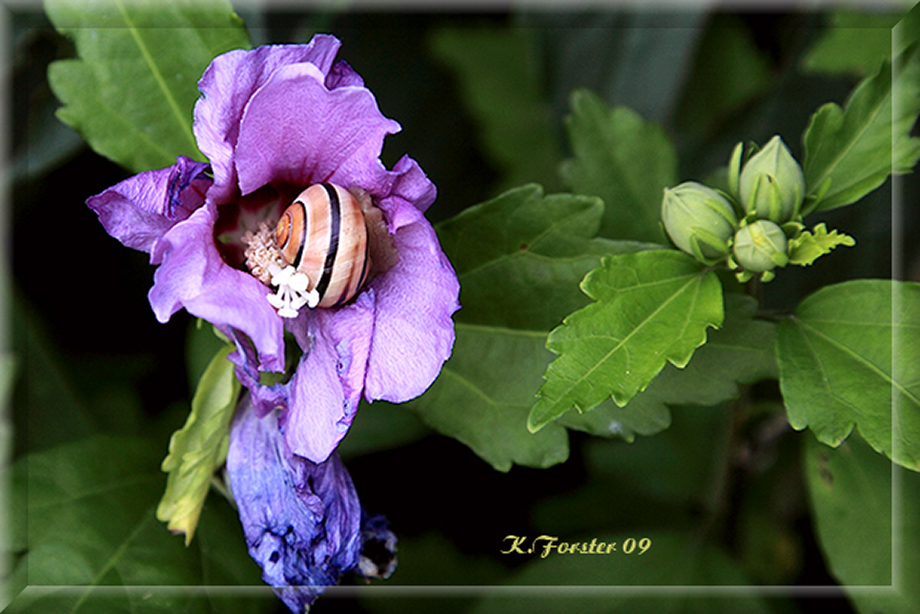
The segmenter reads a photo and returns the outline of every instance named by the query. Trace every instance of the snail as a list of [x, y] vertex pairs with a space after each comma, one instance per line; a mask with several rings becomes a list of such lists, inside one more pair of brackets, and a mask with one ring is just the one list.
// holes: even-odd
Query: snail
[[396, 260], [396, 251], [381, 210], [372, 204], [370, 196], [358, 187], [348, 190], [338, 185], [324, 182], [307, 187], [282, 214], [275, 229], [275, 239], [283, 260], [309, 279], [308, 291], [315, 290], [319, 296], [318, 307], [332, 307], [346, 303], [356, 295], [370, 278], [392, 267]]

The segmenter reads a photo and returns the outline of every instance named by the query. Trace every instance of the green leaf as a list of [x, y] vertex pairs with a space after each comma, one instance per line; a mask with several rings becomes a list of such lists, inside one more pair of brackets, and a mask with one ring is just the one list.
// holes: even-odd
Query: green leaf
[[660, 432], [670, 425], [671, 419], [668, 407], [676, 405], [715, 405], [737, 398], [739, 390], [738, 384], [749, 384], [778, 376], [774, 352], [775, 326], [772, 322], [755, 319], [757, 305], [755, 299], [739, 294], [727, 294], [724, 299], [725, 318], [722, 328], [709, 332], [706, 344], [697, 349], [688, 365], [683, 369], [667, 364], [645, 390], [635, 396], [623, 407], [618, 407], [611, 401], [606, 401], [586, 414], [571, 410], [560, 419], [563, 425], [601, 436], [619, 435], [631, 442], [636, 434], [650, 435]]
[[843, 110], [834, 103], [825, 104], [813, 115], [804, 135], [805, 154], [804, 166], [808, 195], [813, 199], [802, 212], [826, 210], [851, 204], [881, 185], [891, 173], [908, 173], [920, 158], [920, 139], [909, 135], [920, 111], [920, 49], [915, 44], [898, 59], [898, 71], [893, 78], [891, 65], [886, 63], [876, 75], [861, 82], [850, 95]]
[[58, 112], [58, 117], [79, 132], [96, 152], [135, 172], [172, 165], [179, 154], [203, 161], [191, 131], [193, 104], [198, 97], [197, 82], [212, 59], [227, 50], [249, 47], [248, 34], [227, 0], [164, 3], [153, 0], [128, 1], [124, 0], [49, 0], [44, 4], [48, 16], [57, 29], [74, 40], [79, 58], [54, 62], [49, 68], [48, 77], [51, 87], [64, 106]]
[[[831, 573], [845, 587], [856, 610], [861, 613], [911, 614], [920, 610], [920, 551], [911, 545], [920, 543], [920, 475], [895, 467], [883, 456], [877, 453], [859, 437], [853, 437], [836, 449], [831, 449], [808, 437], [805, 458], [805, 475], [818, 538]], [[874, 586], [887, 587], [869, 591], [862, 588], [849, 591], [847, 587]]]
[[550, 110], [540, 90], [539, 75], [534, 74], [532, 43], [526, 30], [516, 29], [470, 28], [440, 29], [432, 35], [431, 46], [436, 56], [456, 72], [469, 108], [478, 120], [486, 151], [503, 174], [498, 192], [527, 183], [540, 182], [549, 189], [556, 189], [557, 168], [561, 155], [552, 128]]
[[920, 470], [920, 318], [920, 284], [885, 280], [858, 280], [825, 287], [807, 298], [797, 308], [794, 316], [779, 325], [776, 348], [781, 387], [791, 425], [799, 430], [809, 427], [820, 442], [837, 447], [855, 427], [876, 451], [883, 452], [895, 462], [915, 470]]
[[599, 97], [587, 90], [576, 90], [571, 97], [572, 112], [565, 121], [575, 158], [564, 161], [561, 171], [566, 184], [577, 193], [594, 195], [603, 199], [606, 207], [599, 235], [610, 238], [665, 243], [660, 221], [660, 214], [663, 189], [677, 184], [677, 163], [675, 151], [667, 135], [659, 125], [644, 122], [635, 112], [625, 108], [610, 109]]
[[892, 584], [892, 500], [891, 491], [892, 465], [885, 457], [877, 453], [858, 437], [853, 437], [834, 450], [809, 437], [806, 444], [805, 471], [810, 500], [821, 545], [833, 574], [844, 585], [886, 586]]
[[[654, 437], [643, 438], [629, 445], [615, 445], [604, 440], [594, 439], [583, 450], [586, 467], [593, 480], [599, 480], [602, 485], [641, 494], [663, 505], [672, 512], [675, 522], [680, 508], [690, 509], [707, 503], [706, 498], [712, 488], [713, 469], [728, 452], [728, 433], [730, 413], [719, 408], [682, 406], [674, 410], [673, 424], [665, 431]], [[673, 527], [675, 523], [668, 522], [666, 526]]]
[[168, 473], [167, 487], [157, 510], [157, 519], [168, 523], [169, 531], [185, 535], [186, 546], [191, 542], [214, 472], [226, 459], [230, 424], [236, 405], [240, 385], [234, 374], [234, 365], [226, 358], [236, 347], [226, 345], [214, 357], [202, 376], [191, 404], [191, 411], [184, 426], [173, 434], [169, 444], [169, 453], [162, 463], [162, 470]]
[[[29, 586], [11, 605], [10, 613], [67, 612], [71, 613], [120, 612], [168, 613], [177, 612], [249, 612], [277, 605], [270, 591], [258, 599], [222, 599], [205, 590], [157, 591], [156, 586], [261, 585], [259, 567], [249, 559], [242, 530], [232, 508], [220, 499], [205, 508], [197, 548], [186, 548], [156, 521], [153, 510], [164, 479], [157, 469], [159, 451], [144, 440], [109, 437], [96, 437], [27, 456], [13, 465], [14, 495], [18, 501], [27, 501], [28, 523], [19, 526], [29, 534], [17, 538], [28, 543], [28, 550], [17, 563], [17, 570], [27, 570]], [[121, 587], [148, 586], [145, 590], [117, 589]], [[56, 592], [52, 587], [70, 587]]]
[[[608, 554], [559, 554], [554, 551], [541, 559], [543, 541], [538, 543], [533, 554], [510, 553], [505, 555], [510, 560], [530, 558], [511, 584], [522, 588], [554, 586], [565, 587], [562, 592], [526, 591], [502, 592], [486, 598], [472, 612], [476, 614], [523, 614], [538, 611], [571, 612], [619, 612], [664, 614], [675, 613], [703, 613], [770, 612], [767, 602], [759, 598], [740, 593], [734, 598], [684, 590], [672, 591], [654, 591], [653, 586], [743, 586], [749, 583], [729, 556], [720, 549], [703, 542], [694, 534], [673, 532], [637, 533], [585, 536], [581, 539], [560, 536], [558, 542], [583, 543], [589, 549], [591, 542], [616, 543], [617, 550]], [[647, 538], [649, 546], [642, 555], [637, 542]], [[624, 552], [629, 539], [635, 540], [630, 555]], [[649, 587], [649, 590], [624, 590], [625, 587]], [[509, 548], [513, 540], [506, 540], [502, 547]], [[535, 536], [527, 536], [527, 548]]]
[[26, 428], [18, 428], [15, 434], [22, 450], [33, 450], [56, 445], [91, 435], [99, 430], [99, 421], [78, 391], [70, 374], [60, 358], [64, 355], [45, 328], [40, 314], [21, 292], [13, 292], [11, 333], [14, 352], [21, 357], [21, 375], [20, 385], [15, 387], [12, 407], [15, 424]]
[[920, 5], [914, 5], [892, 29], [891, 38], [891, 43], [892, 51], [895, 57], [901, 56], [906, 49], [913, 44], [920, 41]]
[[888, 14], [847, 9], [834, 11], [830, 16], [828, 26], [801, 61], [802, 68], [807, 71], [836, 74], [850, 73], [863, 77], [875, 75], [883, 62], [891, 58], [892, 42], [891, 30], [901, 16], [894, 14]]
[[528, 432], [525, 424], [543, 373], [553, 356], [544, 348], [548, 332], [568, 313], [583, 306], [588, 300], [578, 289], [578, 283], [600, 260], [599, 252], [642, 249], [639, 245], [594, 241], [603, 208], [597, 198], [571, 195], [544, 195], [540, 186], [530, 185], [510, 191], [494, 199], [471, 208], [438, 226], [439, 238], [461, 281], [461, 310], [456, 313], [456, 340], [451, 358], [444, 366], [439, 378], [424, 396], [408, 404], [424, 423], [442, 433], [459, 439], [499, 470], [508, 471], [513, 463], [542, 467], [563, 461], [568, 455], [567, 435], [559, 425], [536, 436]]
[[798, 237], [789, 241], [787, 248], [790, 264], [805, 266], [811, 265], [816, 259], [831, 252], [836, 247], [842, 245], [850, 247], [855, 245], [855, 239], [845, 234], [841, 234], [836, 230], [828, 232], [826, 224], [822, 222], [816, 225], [813, 232], [806, 230]]
[[539, 185], [527, 185], [509, 191], [487, 202], [470, 208], [438, 226], [439, 238], [461, 281], [461, 309], [455, 319], [469, 323], [506, 326], [510, 328], [548, 331], [559, 323], [566, 314], [584, 305], [588, 301], [576, 287], [583, 276], [599, 263], [596, 246], [592, 240], [599, 226], [604, 205], [596, 198], [563, 194], [545, 196]]
[[550, 366], [544, 376], [545, 380], [529, 418], [529, 428], [535, 431], [574, 407], [586, 412], [611, 396], [620, 407], [647, 387], [668, 361], [681, 368], [688, 363], [695, 349], [706, 342], [706, 328], [721, 326], [724, 315], [721, 286], [715, 273], [704, 268], [690, 257], [675, 250], [652, 250], [604, 258], [601, 266], [590, 273], [582, 283], [582, 290], [596, 302], [568, 316], [562, 325], [551, 333], [546, 347], [560, 355]]
[[513, 464], [543, 468], [565, 461], [568, 456], [568, 437], [562, 425], [553, 425], [534, 435], [527, 430], [527, 418], [544, 370], [553, 357], [545, 348], [547, 332], [483, 326], [457, 323], [455, 344], [451, 359], [443, 367], [439, 377], [426, 394], [408, 405], [427, 425], [465, 444], [499, 471], [508, 471]]

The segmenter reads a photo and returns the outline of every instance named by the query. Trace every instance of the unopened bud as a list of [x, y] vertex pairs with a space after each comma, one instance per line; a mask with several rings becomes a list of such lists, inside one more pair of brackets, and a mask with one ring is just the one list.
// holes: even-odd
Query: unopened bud
[[740, 173], [739, 186], [739, 198], [747, 213], [754, 213], [758, 219], [767, 219], [782, 225], [798, 216], [805, 192], [805, 181], [802, 169], [779, 136], [774, 136], [766, 145], [746, 162]]
[[737, 227], [737, 217], [730, 202], [717, 191], [696, 182], [685, 182], [673, 188], [665, 188], [662, 204], [662, 217], [665, 228], [671, 239], [678, 248], [707, 264], [713, 264], [725, 258], [730, 252], [729, 240]]
[[767, 272], [778, 266], [785, 266], [788, 262], [786, 235], [780, 226], [768, 220], [758, 220], [739, 229], [734, 238], [733, 247], [734, 261], [747, 271], [754, 272]]

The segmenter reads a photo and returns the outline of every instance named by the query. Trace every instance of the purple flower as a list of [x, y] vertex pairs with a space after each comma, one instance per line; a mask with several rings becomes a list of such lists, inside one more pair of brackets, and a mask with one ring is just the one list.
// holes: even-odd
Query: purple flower
[[[109, 233], [128, 246], [148, 252], [156, 269], [149, 299], [156, 317], [165, 323], [179, 308], [212, 323], [238, 346], [232, 357], [238, 378], [249, 389], [255, 414], [261, 417], [278, 410], [278, 422], [291, 452], [317, 463], [327, 460], [350, 425], [360, 399], [402, 402], [424, 393], [451, 352], [454, 336], [451, 314], [458, 308], [458, 281], [423, 213], [436, 197], [436, 190], [413, 159], [402, 157], [390, 171], [378, 160], [384, 138], [400, 129], [397, 123], [383, 116], [361, 78], [343, 61], [334, 62], [340, 43], [335, 37], [319, 34], [307, 45], [270, 46], [229, 52], [214, 59], [199, 82], [201, 96], [194, 109], [194, 135], [209, 165], [180, 157], [172, 167], [137, 174], [87, 201]], [[307, 185], [324, 182], [364, 191], [381, 214], [396, 257], [392, 267], [372, 278], [351, 301], [335, 308], [300, 308], [292, 318], [282, 317], [267, 297], [275, 291], [248, 269], [247, 244], [263, 225], [273, 229], [284, 210]], [[285, 371], [285, 329], [293, 336], [303, 354], [287, 382], [265, 386], [261, 373]]]
[[336, 584], [343, 573], [352, 570], [369, 577], [385, 577], [395, 568], [395, 539], [381, 516], [369, 517], [363, 513], [352, 482], [338, 455], [334, 454], [322, 463], [316, 463], [292, 454], [280, 432], [274, 412], [262, 418], [257, 417], [247, 394], [242, 402], [232, 426], [227, 461], [227, 471], [232, 492], [238, 508], [249, 552], [263, 569], [263, 578], [293, 612], [302, 613], [327, 586]]

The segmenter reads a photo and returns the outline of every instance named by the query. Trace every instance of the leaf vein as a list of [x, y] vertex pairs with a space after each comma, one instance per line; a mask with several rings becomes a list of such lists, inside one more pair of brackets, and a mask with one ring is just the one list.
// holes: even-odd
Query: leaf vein
[[182, 129], [182, 133], [190, 140], [192, 147], [191, 151], [197, 151], [197, 144], [192, 133], [190, 123], [184, 115], [167, 84], [159, 67], [156, 63], [147, 46], [140, 35], [139, 29], [130, 19], [123, 0], [116, 0], [117, 5], [145, 61], [148, 65], [170, 108]]

